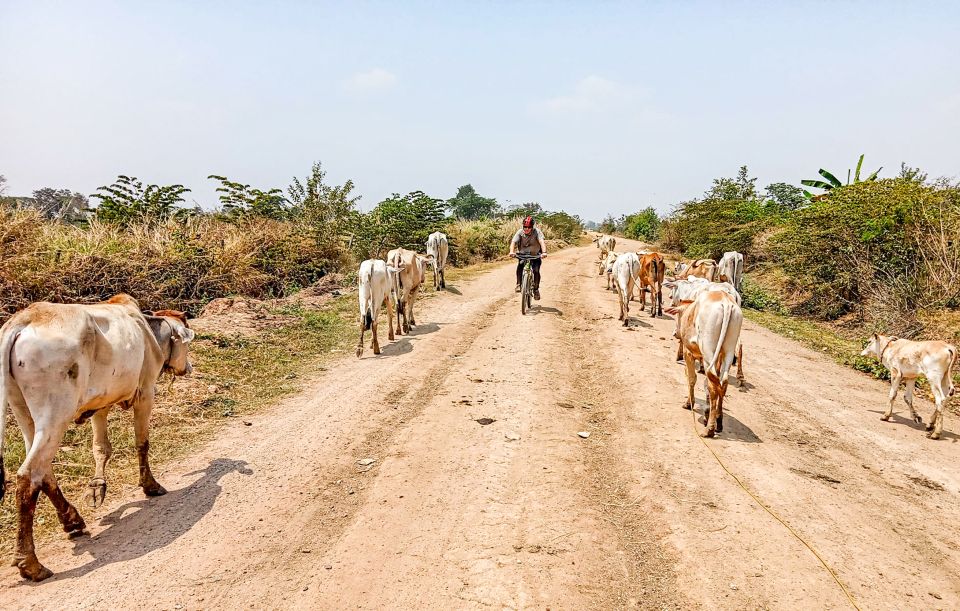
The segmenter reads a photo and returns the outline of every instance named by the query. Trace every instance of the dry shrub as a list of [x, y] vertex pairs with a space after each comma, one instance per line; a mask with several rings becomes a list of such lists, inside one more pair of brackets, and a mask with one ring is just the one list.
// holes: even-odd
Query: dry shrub
[[280, 297], [309, 284], [342, 265], [344, 255], [339, 249], [321, 248], [308, 232], [293, 222], [250, 217], [235, 223], [203, 216], [186, 221], [132, 225], [124, 228], [96, 221], [85, 227], [47, 221], [34, 211], [0, 208], [0, 322], [34, 301], [90, 303], [103, 300], [119, 292], [130, 293], [145, 308], [178, 308], [195, 314], [208, 300], [227, 295], [243, 295], [259, 298]]
[[[520, 226], [521, 218], [511, 218], [468, 220], [456, 220], [449, 223], [445, 228], [450, 244], [450, 263], [459, 267], [508, 255], [510, 241]], [[543, 232], [549, 248], [564, 248], [570, 241], [567, 230], [561, 231], [556, 229], [548, 222], [538, 221], [537, 225]]]

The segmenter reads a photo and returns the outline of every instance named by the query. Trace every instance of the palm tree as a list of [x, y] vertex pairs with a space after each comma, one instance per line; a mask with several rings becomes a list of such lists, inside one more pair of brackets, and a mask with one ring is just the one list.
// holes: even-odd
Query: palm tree
[[[835, 188], [845, 186], [834, 175], [825, 169], [821, 168], [818, 173], [827, 180], [812, 180], [806, 179], [800, 181], [803, 185], [822, 189], [828, 192]], [[877, 170], [861, 181], [860, 177], [864, 154], [860, 155], [853, 178], [853, 183], [876, 181], [878, 174], [882, 167]], [[816, 196], [805, 190], [803, 192], [806, 197], [812, 199], [816, 197], [821, 197], [827, 193]], [[847, 185], [852, 184], [850, 178], [850, 170], [848, 169]]]

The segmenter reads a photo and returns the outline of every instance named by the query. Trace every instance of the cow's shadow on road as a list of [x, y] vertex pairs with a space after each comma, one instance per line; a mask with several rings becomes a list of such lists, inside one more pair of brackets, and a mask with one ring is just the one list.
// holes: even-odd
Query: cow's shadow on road
[[245, 461], [221, 458], [212, 461], [207, 468], [187, 475], [204, 474], [199, 479], [185, 488], [171, 491], [163, 497], [144, 499], [124, 504], [101, 519], [100, 524], [109, 526], [94, 538], [85, 537], [74, 541], [73, 555], [91, 554], [94, 559], [79, 567], [54, 575], [54, 580], [64, 580], [81, 577], [110, 564], [132, 560], [168, 546], [193, 528], [211, 509], [222, 491], [220, 480], [226, 475], [236, 472], [246, 475], [252, 474]]
[[433, 333], [440, 330], [440, 324], [432, 322], [430, 323], [422, 323], [414, 326], [408, 334], [396, 336], [395, 341], [386, 343], [381, 345], [381, 355], [378, 357], [393, 356], [397, 356], [411, 352], [413, 349], [413, 344], [419, 337]]
[[[745, 424], [732, 415], [729, 409], [725, 407], [723, 414], [723, 431], [717, 434], [718, 438], [747, 443], [762, 443], [762, 440]], [[705, 427], [709, 407], [706, 401], [697, 400], [698, 407], [697, 414], [697, 420], [698, 424]]]
[[457, 287], [448, 285], [439, 292], [441, 293], [446, 292], [450, 293], [454, 295], [460, 296], [464, 295]]
[[[886, 424], [897, 425], [906, 425], [916, 430], [926, 434], [926, 424], [929, 419], [929, 412], [933, 410], [928, 410], [920, 415], [924, 418], [924, 423], [917, 423], [912, 419], [895, 412]], [[960, 440], [960, 436], [943, 429], [940, 438], [944, 440], [948, 439], [955, 443]], [[878, 415], [885, 413], [885, 410], [867, 410]]]

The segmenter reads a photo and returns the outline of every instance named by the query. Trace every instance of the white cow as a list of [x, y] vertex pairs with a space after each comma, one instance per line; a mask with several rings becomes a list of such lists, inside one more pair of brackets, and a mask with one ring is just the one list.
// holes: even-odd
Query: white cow
[[614, 236], [604, 234], [597, 237], [596, 241], [601, 253], [601, 258], [604, 258], [608, 252], [614, 250], [616, 246], [616, 239]]
[[741, 253], [733, 251], [729, 251], [724, 253], [717, 266], [717, 274], [716, 279], [721, 282], [730, 282], [739, 292], [742, 283], [744, 266], [744, 258]]
[[427, 255], [433, 256], [434, 284], [436, 290], [445, 289], [445, 283], [444, 272], [449, 250], [448, 239], [445, 233], [439, 232], [434, 232], [427, 237], [426, 248]]
[[628, 326], [629, 308], [629, 303], [638, 280], [640, 269], [640, 261], [635, 252], [627, 252], [618, 256], [613, 264], [612, 271], [618, 295], [620, 310], [619, 320], [623, 320], [623, 326]]
[[394, 308], [397, 304], [396, 283], [396, 275], [400, 270], [378, 259], [364, 261], [360, 266], [358, 295], [360, 315], [360, 337], [356, 351], [358, 357], [362, 356], [364, 332], [368, 330], [372, 330], [372, 342], [371, 346], [375, 355], [379, 355], [381, 352], [378, 340], [378, 322], [380, 310], [385, 301], [387, 306], [387, 316], [389, 328], [388, 339], [392, 341], [395, 337], [393, 323]]
[[679, 314], [679, 328], [687, 374], [688, 396], [685, 407], [692, 410], [695, 404], [694, 391], [697, 376], [696, 360], [703, 361], [708, 389], [709, 411], [706, 416], [706, 437], [712, 437], [723, 430], [723, 401], [727, 388], [729, 371], [735, 355], [743, 319], [742, 311], [729, 294], [719, 291], [702, 291], [692, 303], [684, 303]]
[[148, 429], [157, 379], [162, 370], [184, 376], [192, 371], [187, 352], [194, 336], [182, 312], [162, 311], [160, 316], [144, 315], [133, 298], [120, 294], [103, 303], [91, 305], [36, 303], [11, 317], [0, 331], [0, 443], [2, 447], [6, 408], [9, 404], [20, 426], [26, 448], [26, 458], [17, 472], [17, 503], [19, 526], [13, 563], [24, 578], [40, 582], [53, 574], [38, 561], [33, 538], [33, 519], [39, 495], [42, 491], [55, 506], [62, 528], [71, 536], [83, 533], [86, 526], [77, 509], [63, 496], [53, 472], [52, 463], [70, 421], [80, 424], [92, 418], [95, 476], [90, 483], [94, 506], [101, 504], [106, 492], [105, 467], [112, 451], [107, 434], [107, 413], [114, 404], [133, 409], [135, 436], [140, 468], [139, 484], [148, 497], [167, 493], [150, 472]]
[[913, 341], [884, 335], [874, 334], [860, 355], [876, 357], [891, 373], [891, 387], [887, 411], [880, 418], [886, 422], [892, 416], [893, 406], [901, 381], [905, 381], [906, 385], [904, 399], [911, 411], [911, 415], [918, 424], [923, 421], [913, 408], [913, 392], [917, 377], [922, 374], [928, 381], [935, 398], [935, 409], [926, 427], [930, 439], [939, 439], [942, 433], [943, 419], [943, 408], [948, 398], [955, 394], [952, 378], [952, 368], [960, 355], [956, 346], [940, 341]]
[[387, 264], [399, 270], [395, 276], [395, 290], [397, 297], [397, 332], [410, 333], [411, 327], [416, 325], [413, 307], [421, 285], [425, 280], [427, 266], [433, 262], [433, 257], [429, 255], [424, 256], [409, 250], [400, 248], [389, 251], [386, 260]]

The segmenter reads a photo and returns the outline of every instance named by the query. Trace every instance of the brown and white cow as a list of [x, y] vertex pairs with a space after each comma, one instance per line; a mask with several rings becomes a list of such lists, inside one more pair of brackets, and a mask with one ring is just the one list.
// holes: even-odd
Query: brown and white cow
[[397, 333], [404, 333], [409, 334], [412, 326], [416, 325], [413, 306], [421, 286], [425, 282], [427, 266], [433, 263], [433, 257], [429, 255], [425, 256], [409, 250], [399, 248], [387, 252], [386, 264], [400, 270], [395, 276], [396, 280], [395, 289], [397, 296]]
[[136, 444], [140, 463], [140, 485], [147, 496], [158, 496], [167, 493], [150, 472], [148, 428], [157, 378], [164, 371], [183, 376], [192, 371], [187, 352], [194, 335], [181, 312], [163, 311], [160, 316], [145, 315], [131, 296], [120, 294], [103, 303], [91, 305], [36, 303], [12, 316], [0, 330], [0, 446], [2, 444], [6, 405], [10, 406], [20, 426], [26, 448], [26, 458], [17, 472], [16, 500], [19, 517], [18, 533], [13, 563], [24, 578], [39, 582], [53, 574], [37, 560], [33, 536], [33, 519], [39, 495], [42, 491], [55, 507], [63, 530], [71, 536], [82, 534], [86, 526], [77, 509], [62, 495], [51, 465], [69, 423], [80, 424], [92, 418], [95, 475], [90, 484], [93, 506], [102, 504], [106, 491], [105, 467], [112, 451], [107, 434], [107, 413], [113, 404], [133, 409]]
[[356, 351], [357, 357], [362, 356], [364, 332], [369, 329], [372, 333], [372, 341], [371, 346], [375, 355], [381, 354], [378, 338], [378, 323], [380, 311], [385, 301], [387, 308], [388, 330], [388, 339], [394, 341], [393, 310], [397, 303], [397, 296], [395, 291], [396, 283], [395, 276], [400, 270], [378, 259], [364, 261], [360, 266], [358, 278], [358, 296], [360, 315], [360, 337]]
[[[677, 315], [679, 306], [683, 302], [692, 302], [703, 291], [715, 290], [727, 293], [734, 299], [738, 306], [742, 306], [740, 294], [734, 289], [733, 285], [727, 282], [712, 282], [699, 277], [693, 277], [680, 280], [664, 282], [665, 287], [672, 289], [671, 303], [666, 312]], [[742, 388], [744, 382], [742, 344], [738, 343], [735, 361], [737, 368], [736, 376]], [[683, 362], [683, 345], [680, 339], [680, 320], [678, 315], [677, 320], [677, 326], [674, 337], [678, 338], [677, 362]]]
[[874, 334], [860, 355], [876, 357], [891, 373], [891, 387], [887, 410], [880, 418], [887, 422], [892, 415], [894, 402], [901, 382], [905, 382], [904, 400], [911, 412], [911, 416], [918, 424], [923, 422], [913, 407], [913, 392], [917, 377], [923, 374], [928, 381], [935, 400], [935, 409], [926, 427], [930, 439], [939, 439], [942, 433], [943, 421], [943, 408], [948, 398], [956, 394], [952, 379], [952, 369], [958, 358], [958, 351], [957, 347], [942, 341], [913, 341], [891, 336]]
[[688, 397], [684, 407], [689, 410], [695, 407], [694, 389], [697, 377], [695, 361], [701, 360], [704, 365], [709, 403], [709, 411], [706, 415], [706, 430], [703, 436], [710, 437], [723, 430], [723, 400], [727, 389], [729, 372], [735, 354], [743, 319], [742, 311], [730, 295], [720, 291], [705, 291], [700, 293], [694, 301], [681, 303], [679, 317], [679, 333], [683, 345], [688, 387]]
[[666, 265], [661, 254], [656, 252], [648, 253], [644, 250], [644, 254], [637, 253], [640, 261], [639, 284], [641, 303], [641, 312], [646, 308], [646, 294], [649, 290], [651, 296], [651, 317], [662, 316], [662, 285], [664, 280]]
[[675, 265], [674, 272], [676, 280], [692, 277], [699, 277], [713, 282], [716, 278], [717, 263], [711, 259], [699, 259], [688, 264], [679, 262]]

